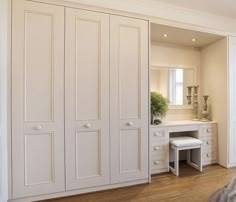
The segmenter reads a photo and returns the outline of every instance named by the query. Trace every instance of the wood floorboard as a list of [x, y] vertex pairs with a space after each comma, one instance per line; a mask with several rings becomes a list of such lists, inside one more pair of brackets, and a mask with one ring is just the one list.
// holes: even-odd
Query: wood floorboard
[[109, 190], [86, 194], [78, 195], [70, 197], [55, 199], [47, 200], [43, 202], [155, 202], [197, 202], [207, 202], [210, 196], [213, 192], [227, 184], [236, 174], [236, 168], [226, 169], [220, 166], [215, 164], [210, 166], [204, 167], [203, 172], [201, 173], [183, 163], [180, 166], [180, 176], [178, 177], [170, 173], [165, 173], [160, 175], [156, 175], [152, 177], [152, 184], [147, 184], [134, 186]]

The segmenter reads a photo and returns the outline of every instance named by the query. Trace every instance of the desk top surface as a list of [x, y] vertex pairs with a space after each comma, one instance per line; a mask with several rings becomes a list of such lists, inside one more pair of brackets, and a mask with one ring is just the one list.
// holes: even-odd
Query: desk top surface
[[218, 122], [214, 121], [204, 122], [198, 121], [186, 120], [183, 120], [179, 121], [174, 121], [162, 122], [161, 124], [157, 125], [151, 125], [149, 126], [154, 128], [157, 127], [174, 126], [179, 126], [183, 125], [181, 126], [188, 125], [198, 125], [213, 124]]

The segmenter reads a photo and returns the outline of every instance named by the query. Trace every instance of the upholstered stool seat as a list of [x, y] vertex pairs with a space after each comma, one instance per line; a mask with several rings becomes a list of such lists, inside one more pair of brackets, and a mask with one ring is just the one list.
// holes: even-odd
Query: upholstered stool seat
[[[202, 141], [198, 139], [192, 137], [186, 136], [181, 136], [179, 137], [174, 137], [170, 138], [170, 148], [174, 150], [175, 155], [174, 162], [174, 167], [170, 166], [170, 170], [176, 175], [178, 176], [179, 174], [179, 151], [183, 150], [187, 150], [187, 163], [191, 166], [199, 170], [200, 171], [202, 171], [202, 148], [201, 150]], [[193, 149], [198, 149], [198, 163], [192, 162], [191, 159], [191, 150]]]
[[188, 146], [186, 147], [193, 146], [198, 146], [202, 144], [202, 141], [198, 139], [186, 136], [181, 136], [183, 137], [179, 136], [181, 137], [176, 137], [170, 138], [170, 144], [175, 145], [177, 147], [184, 147]]

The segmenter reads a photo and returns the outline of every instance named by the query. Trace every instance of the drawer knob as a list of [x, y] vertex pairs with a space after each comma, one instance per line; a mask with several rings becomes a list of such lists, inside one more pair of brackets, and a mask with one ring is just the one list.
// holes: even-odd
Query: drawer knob
[[127, 124], [128, 126], [132, 126], [133, 124], [133, 122], [128, 122]]
[[208, 145], [211, 143], [208, 141], [205, 143]]
[[156, 151], [160, 149], [160, 147], [156, 146], [154, 148], [155, 152]]
[[211, 128], [208, 128], [207, 131], [209, 134], [211, 132]]
[[154, 136], [158, 137], [162, 137], [164, 135], [158, 132], [157, 132], [153, 134], [155, 135]]
[[206, 154], [206, 157], [209, 158], [211, 156], [208, 154]]
[[37, 125], [33, 128], [36, 130], [41, 130], [42, 128], [42, 126], [41, 125]]
[[159, 165], [159, 161], [154, 161], [155, 166], [156, 165]]
[[86, 128], [91, 128], [91, 124], [89, 123], [87, 123], [83, 126]]

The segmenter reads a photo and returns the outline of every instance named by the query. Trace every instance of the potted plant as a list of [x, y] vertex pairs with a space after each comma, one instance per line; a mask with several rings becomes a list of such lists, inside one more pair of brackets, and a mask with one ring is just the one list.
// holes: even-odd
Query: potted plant
[[151, 124], [160, 124], [161, 122], [161, 118], [163, 118], [165, 116], [168, 109], [168, 106], [167, 99], [163, 97], [160, 93], [156, 92], [151, 92]]

